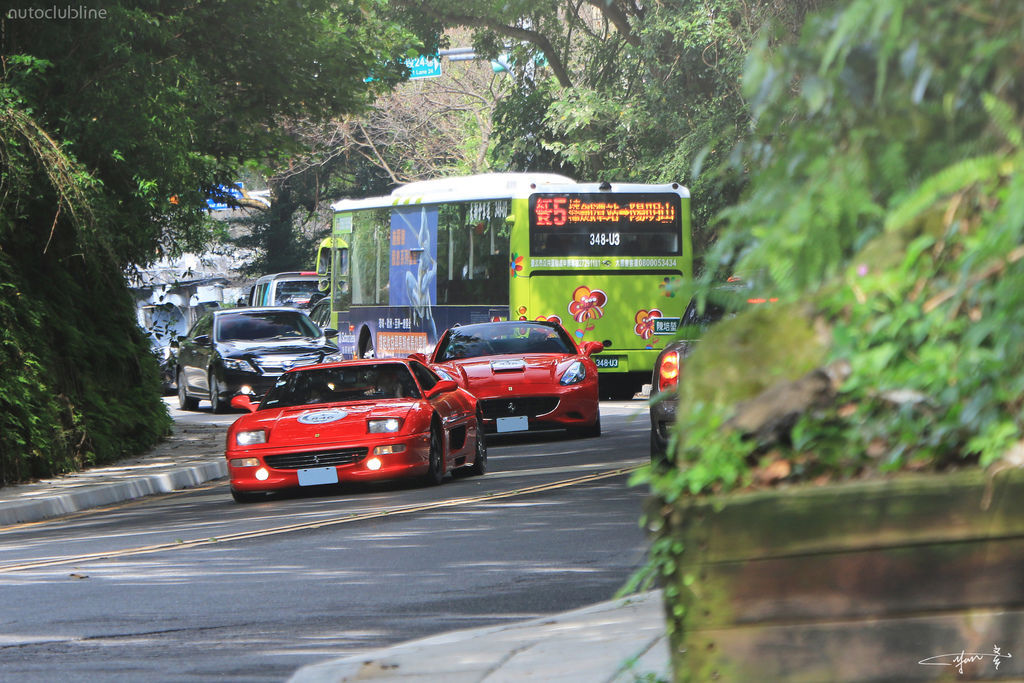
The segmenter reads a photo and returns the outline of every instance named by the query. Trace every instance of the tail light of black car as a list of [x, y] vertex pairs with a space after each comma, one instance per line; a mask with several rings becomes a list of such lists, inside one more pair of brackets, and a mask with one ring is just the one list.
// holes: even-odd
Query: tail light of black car
[[664, 353], [659, 362], [657, 374], [657, 388], [658, 392], [672, 389], [678, 384], [680, 369], [680, 355], [678, 351], [672, 350]]

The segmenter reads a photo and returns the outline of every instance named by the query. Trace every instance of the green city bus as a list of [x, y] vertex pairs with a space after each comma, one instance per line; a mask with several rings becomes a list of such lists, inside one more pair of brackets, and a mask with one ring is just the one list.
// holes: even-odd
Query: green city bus
[[388, 357], [429, 351], [441, 333], [450, 326], [491, 320], [557, 320], [578, 342], [599, 341], [606, 348], [595, 356], [607, 394], [630, 395], [649, 379], [657, 352], [674, 333], [687, 301], [677, 296], [678, 281], [692, 278], [689, 192], [679, 184], [580, 183], [559, 174], [500, 173], [422, 181], [400, 186], [387, 196], [336, 201], [332, 235], [321, 243], [316, 265], [331, 293], [331, 321], [340, 331], [339, 346], [354, 357]]

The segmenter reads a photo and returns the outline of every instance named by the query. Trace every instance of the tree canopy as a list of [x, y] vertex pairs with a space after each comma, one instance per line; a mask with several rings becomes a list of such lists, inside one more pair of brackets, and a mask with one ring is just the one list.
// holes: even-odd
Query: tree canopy
[[138, 2], [111, 2], [86, 18], [33, 18], [30, 2], [11, 5], [0, 19], [0, 259], [2, 366], [25, 369], [0, 378], [0, 483], [111, 459], [151, 443], [168, 427], [167, 417], [155, 386], [155, 366], [135, 322], [122, 271], [131, 264], [145, 264], [165, 254], [202, 247], [209, 233], [203, 202], [217, 187], [234, 182], [242, 164], [284, 156], [295, 150], [281, 123], [293, 117], [324, 119], [357, 110], [404, 75], [400, 60], [416, 42], [391, 22], [380, 18], [388, 7], [371, 1], [294, 3], [272, 0], [251, 3], [153, 0]]

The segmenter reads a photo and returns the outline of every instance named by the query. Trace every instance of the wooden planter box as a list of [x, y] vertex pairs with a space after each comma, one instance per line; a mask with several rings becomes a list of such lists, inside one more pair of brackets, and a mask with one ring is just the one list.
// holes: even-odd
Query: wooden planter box
[[771, 491], [681, 501], [667, 517], [664, 532], [683, 542], [674, 573], [666, 580], [665, 597], [675, 681], [813, 681], [1018, 680], [1024, 677], [1024, 470], [1010, 470], [990, 478], [980, 471], [939, 475], [919, 475], [819, 487], [802, 486]]

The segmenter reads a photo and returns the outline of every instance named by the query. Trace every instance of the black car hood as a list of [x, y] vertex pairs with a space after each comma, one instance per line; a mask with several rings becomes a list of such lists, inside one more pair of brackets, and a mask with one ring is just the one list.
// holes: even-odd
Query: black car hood
[[318, 354], [332, 354], [337, 352], [337, 347], [332, 343], [313, 340], [298, 340], [283, 342], [235, 343], [223, 342], [218, 345], [218, 353], [225, 358], [253, 358], [265, 356]]

